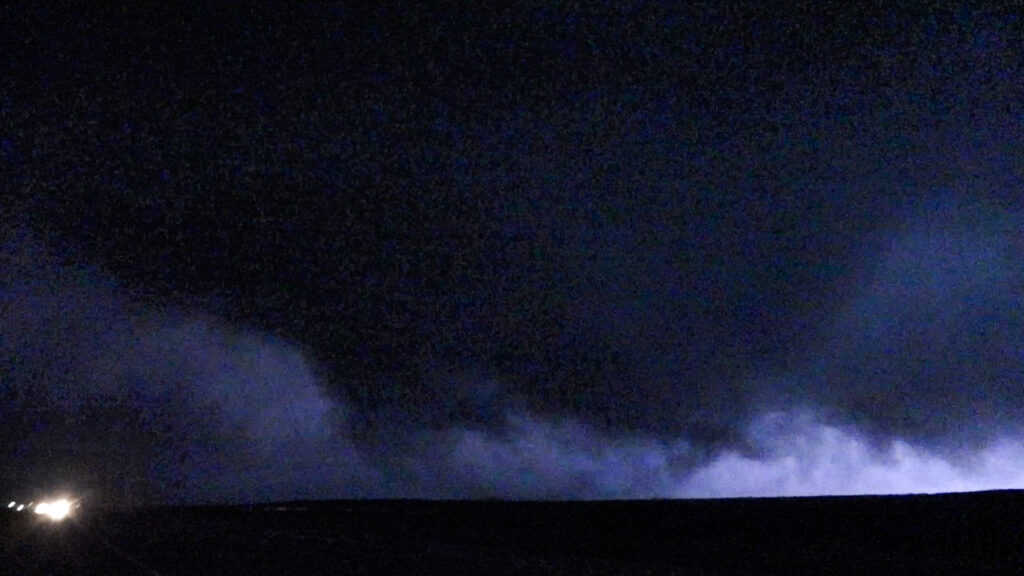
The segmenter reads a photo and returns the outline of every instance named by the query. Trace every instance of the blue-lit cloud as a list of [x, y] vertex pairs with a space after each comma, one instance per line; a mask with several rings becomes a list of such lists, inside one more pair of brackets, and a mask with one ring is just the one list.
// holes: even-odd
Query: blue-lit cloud
[[[361, 494], [364, 480], [373, 479], [351, 443], [334, 432], [346, 416], [342, 405], [324, 399], [314, 363], [297, 347], [253, 328], [228, 325], [200, 311], [140, 304], [101, 273], [60, 259], [23, 230], [9, 237], [3, 248], [2, 356], [5, 367], [2, 412], [8, 466], [21, 470], [20, 484], [44, 482], [77, 483], [100, 498], [117, 498], [232, 501]], [[29, 451], [10, 447], [33, 446]]]
[[928, 449], [894, 437], [879, 445], [869, 442], [854, 429], [823, 423], [804, 413], [770, 413], [753, 422], [748, 431], [749, 438], [758, 450], [757, 457], [731, 450], [725, 451], [706, 464], [681, 477], [670, 494], [681, 497], [792, 496], [825, 495], [932, 493], [994, 489], [1024, 488], [1024, 442], [1006, 437], [997, 438], [967, 453], [953, 453]]
[[1024, 414], [1024, 395], [1019, 384], [1024, 365], [1020, 344], [1024, 339], [1024, 258], [1020, 243], [1021, 217], [967, 200], [946, 200], [910, 210], [894, 219], [896, 224], [883, 228], [862, 252], [850, 291], [805, 357], [804, 364], [787, 377], [788, 401], [811, 402], [835, 409], [835, 414], [883, 436], [897, 435], [925, 442], [979, 442], [997, 433], [1020, 433], [1018, 418]]
[[[1019, 305], [1020, 267], [1014, 267], [1013, 235], [1007, 219], [956, 220], [953, 212], [941, 209], [891, 234], [874, 264], [866, 266], [830, 324], [823, 327], [822, 347], [781, 380], [786, 386], [751, 386], [776, 395], [775, 406], [754, 394], [745, 420], [734, 422], [738, 436], [730, 445], [709, 447], [690, 437], [601, 429], [581, 415], [531, 412], [516, 397], [495, 404], [508, 407], [500, 425], [478, 426], [455, 422], [418, 430], [382, 428], [379, 438], [357, 438], [348, 433], [358, 408], [325, 393], [318, 366], [302, 346], [253, 327], [226, 322], [196, 307], [159, 305], [142, 301], [102, 272], [56, 256], [52, 250], [24, 232], [7, 235], [3, 248], [0, 356], [3, 360], [3, 454], [9, 468], [24, 470], [23, 479], [83, 483], [98, 496], [194, 502], [355, 497], [640, 498], [932, 492], [1024, 487], [1024, 443], [1017, 427], [998, 422], [998, 414], [1016, 414], [1021, 406], [1001, 384], [1019, 368], [1019, 325], [1012, 313]], [[943, 346], [960, 346], [987, 359], [983, 365], [935, 354]], [[910, 377], [923, 361], [934, 377], [976, 378], [968, 388], [948, 380], [913, 381]], [[481, 378], [488, 397], [508, 395], [499, 377]], [[963, 337], [961, 332], [988, 329], [988, 338]], [[972, 412], [987, 398], [988, 413]], [[973, 431], [963, 443], [958, 426]], [[935, 397], [931, 384], [951, 395]]]
[[500, 433], [454, 429], [430, 435], [430, 448], [412, 454], [403, 465], [418, 484], [409, 496], [612, 499], [619, 498], [675, 498], [928, 493], [993, 489], [1024, 488], [1024, 438], [1001, 436], [969, 450], [932, 449], [895, 437], [880, 443], [870, 441], [853, 426], [830, 424], [812, 410], [796, 409], [761, 415], [743, 426], [744, 449], [725, 449], [703, 460], [685, 438], [671, 442], [643, 436], [611, 436], [573, 419], [550, 420], [524, 414], [510, 415], [511, 426]]

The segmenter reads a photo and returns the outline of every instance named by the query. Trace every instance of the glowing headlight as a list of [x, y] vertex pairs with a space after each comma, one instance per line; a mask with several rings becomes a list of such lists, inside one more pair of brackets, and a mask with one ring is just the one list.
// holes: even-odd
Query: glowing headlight
[[52, 502], [40, 502], [35, 508], [35, 513], [41, 515], [46, 515], [52, 520], [57, 521], [62, 520], [70, 514], [71, 506], [71, 502], [66, 499], [60, 499]]

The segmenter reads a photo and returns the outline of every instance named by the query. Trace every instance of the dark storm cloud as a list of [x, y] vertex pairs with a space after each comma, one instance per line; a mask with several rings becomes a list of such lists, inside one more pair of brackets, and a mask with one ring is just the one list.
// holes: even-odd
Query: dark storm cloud
[[[3, 155], [16, 210], [39, 234], [13, 237], [5, 246], [3, 346], [7, 407], [4, 429], [13, 462], [77, 462], [118, 489], [116, 467], [95, 454], [123, 445], [122, 464], [159, 496], [206, 499], [358, 495], [585, 497], [892, 491], [1016, 485], [1021, 356], [1020, 119], [1019, 32], [996, 12], [942, 11], [920, 20], [886, 10], [810, 12], [791, 18], [767, 9], [674, 9], [656, 2], [628, 11], [602, 5], [460, 14], [384, 4], [364, 12], [304, 7], [188, 12], [60, 15], [32, 9], [9, 19], [28, 32], [11, 62], [17, 79], [1, 104]], [[42, 242], [66, 247], [75, 257], [62, 262]]]
[[[54, 485], [87, 492], [91, 498], [192, 502], [376, 496], [406, 497], [621, 498], [936, 491], [1004, 487], [1024, 481], [1021, 444], [1016, 435], [992, 436], [969, 452], [952, 452], [907, 441], [888, 428], [885, 441], [866, 441], [857, 425], [835, 421], [826, 411], [790, 408], [736, 423], [742, 445], [709, 453], [693, 437], [605, 431], [577, 417], [534, 414], [519, 405], [494, 418], [502, 423], [481, 427], [450, 422], [436, 428], [383, 427], [402, 432], [382, 438], [357, 440], [347, 434], [358, 411], [337, 398], [327, 401], [314, 363], [297, 347], [255, 329], [232, 325], [201, 311], [141, 304], [99, 271], [62, 260], [25, 232], [16, 232], [4, 244], [2, 351], [5, 368], [2, 447], [8, 490], [42, 490]], [[484, 397], [504, 392], [483, 378], [477, 385]]]
[[45, 490], [51, 482], [89, 491], [96, 500], [120, 499], [244, 500], [321, 495], [323, 482], [359, 494], [358, 479], [367, 472], [352, 446], [334, 434], [331, 422], [344, 420], [343, 407], [324, 400], [316, 370], [300, 349], [250, 328], [229, 325], [201, 311], [142, 305], [102, 273], [79, 263], [62, 261], [31, 235], [19, 229], [5, 238], [2, 251], [3, 314], [0, 318], [4, 372], [3, 439], [5, 466], [18, 489]]
[[895, 220], [900, 223], [885, 227], [859, 258], [857, 282], [847, 298], [822, 330], [823, 339], [806, 353], [808, 367], [791, 375], [794, 393], [834, 408], [840, 415], [885, 436], [899, 435], [920, 440], [941, 438], [962, 442], [985, 438], [996, 432], [1017, 433], [1024, 404], [1019, 379], [1022, 370], [1024, 259], [1021, 242], [1021, 214], [996, 209], [966, 198], [937, 194], [925, 204], [903, 210]]

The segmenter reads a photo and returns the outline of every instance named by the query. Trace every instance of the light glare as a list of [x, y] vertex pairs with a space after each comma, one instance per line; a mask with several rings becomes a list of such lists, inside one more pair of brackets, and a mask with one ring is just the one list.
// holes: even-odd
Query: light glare
[[58, 521], [62, 520], [70, 514], [71, 508], [71, 502], [66, 499], [61, 499], [51, 502], [40, 502], [35, 508], [35, 514], [44, 515], [48, 516], [50, 520]]
[[67, 499], [61, 499], [51, 503], [47, 507], [47, 513], [52, 520], [62, 520], [70, 513], [71, 505]]

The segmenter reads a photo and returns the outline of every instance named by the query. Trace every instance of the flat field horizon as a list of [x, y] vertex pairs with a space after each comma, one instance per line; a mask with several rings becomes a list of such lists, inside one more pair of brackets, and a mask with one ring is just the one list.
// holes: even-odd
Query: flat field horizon
[[522, 500], [345, 500], [273, 502], [241, 505], [152, 506], [122, 509], [81, 507], [68, 519], [57, 524], [28, 513], [5, 510], [0, 521], [0, 572], [15, 574], [473, 574], [996, 574], [1019, 573], [1024, 566], [1024, 490], [1003, 490], [972, 493], [663, 500], [526, 501]]

